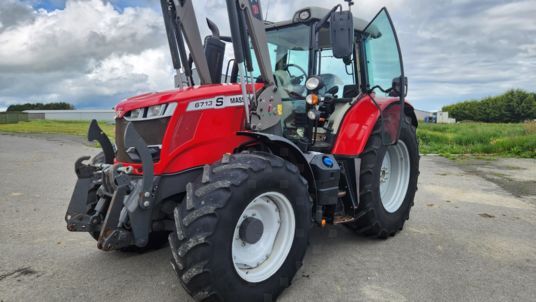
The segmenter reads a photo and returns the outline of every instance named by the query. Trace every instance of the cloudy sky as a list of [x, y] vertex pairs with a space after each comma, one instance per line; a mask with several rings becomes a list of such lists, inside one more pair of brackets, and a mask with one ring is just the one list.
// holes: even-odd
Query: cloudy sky
[[[158, 0], [0, 0], [0, 109], [14, 103], [64, 101], [73, 103], [79, 108], [110, 108], [121, 99], [145, 92], [173, 88], [172, 69]], [[419, 109], [436, 110], [443, 105], [470, 98], [479, 98], [500, 93], [510, 88], [521, 88], [536, 92], [536, 0], [357, 0], [353, 12], [359, 17], [370, 19], [383, 6], [388, 7], [396, 25], [404, 54], [405, 66], [410, 82], [410, 101]], [[269, 19], [275, 21], [288, 19], [297, 8], [311, 5], [329, 7], [343, 1], [309, 0], [262, 0], [264, 10], [268, 9]], [[207, 15], [219, 24], [223, 32], [228, 32], [224, 0], [194, 0], [198, 19], [203, 20]], [[204, 20], [201, 24], [203, 33], [208, 33]]]

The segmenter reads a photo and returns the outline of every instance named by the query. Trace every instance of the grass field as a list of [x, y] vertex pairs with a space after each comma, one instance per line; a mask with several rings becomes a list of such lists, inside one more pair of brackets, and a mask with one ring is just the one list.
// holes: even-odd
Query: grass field
[[[64, 134], [83, 137], [87, 137], [87, 133], [89, 125], [89, 121], [62, 121], [40, 120], [36, 120], [28, 122], [20, 122], [16, 124], [0, 124], [0, 132], [30, 134], [41, 133], [50, 134]], [[111, 125], [104, 122], [98, 123], [105, 133], [111, 137], [114, 137], [114, 125]]]
[[474, 155], [533, 158], [536, 158], [536, 121], [531, 123], [517, 124], [472, 123], [446, 124], [428, 124], [420, 123], [418, 130], [418, 134], [421, 152], [425, 154], [435, 153], [448, 157], [455, 157], [469, 154]]
[[[425, 154], [439, 154], [450, 158], [467, 155], [536, 158], [536, 122], [521, 124], [506, 124], [464, 123], [448, 125], [444, 124], [420, 124], [418, 130], [421, 152]], [[87, 136], [88, 122], [60, 121], [53, 121], [37, 120], [29, 122], [20, 122], [16, 124], [0, 124], [0, 132], [21, 133], [36, 133], [65, 134], [83, 137]], [[113, 138], [114, 134], [113, 125], [105, 123], [100, 123], [105, 133]]]

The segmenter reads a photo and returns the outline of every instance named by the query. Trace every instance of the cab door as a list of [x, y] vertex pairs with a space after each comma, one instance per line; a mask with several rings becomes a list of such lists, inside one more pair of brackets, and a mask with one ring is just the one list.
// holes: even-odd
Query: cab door
[[370, 95], [373, 100], [377, 103], [396, 99], [396, 102], [382, 110], [380, 117], [382, 123], [384, 144], [393, 144], [397, 142], [400, 132], [401, 122], [404, 118], [404, 103], [407, 92], [407, 80], [404, 74], [403, 61], [398, 38], [390, 16], [386, 8], [383, 8], [368, 25], [365, 29], [363, 38], [364, 66], [364, 74], [366, 90]]

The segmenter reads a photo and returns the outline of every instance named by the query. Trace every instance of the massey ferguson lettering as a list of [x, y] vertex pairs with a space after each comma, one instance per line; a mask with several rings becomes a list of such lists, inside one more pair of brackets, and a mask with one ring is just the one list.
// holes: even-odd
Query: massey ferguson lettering
[[191, 111], [211, 109], [220, 109], [228, 107], [243, 106], [243, 96], [219, 96], [221, 97], [216, 97], [212, 99], [208, 99], [190, 102], [187, 108], [187, 111]]

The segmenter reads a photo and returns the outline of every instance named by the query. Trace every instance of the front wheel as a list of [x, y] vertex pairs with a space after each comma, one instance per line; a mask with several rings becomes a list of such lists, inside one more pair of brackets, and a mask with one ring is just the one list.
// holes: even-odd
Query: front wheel
[[398, 144], [386, 146], [382, 143], [381, 128], [382, 123], [378, 122], [371, 136], [361, 157], [360, 186], [360, 200], [358, 210], [358, 220], [348, 225], [362, 235], [383, 238], [394, 235], [403, 228], [405, 221], [409, 219], [410, 210], [414, 203], [414, 199], [417, 188], [417, 183], [419, 172], [419, 152], [415, 126], [412, 125], [410, 117], [406, 117], [402, 122], [402, 126]]
[[311, 207], [306, 180], [300, 175], [296, 166], [276, 156], [266, 153], [241, 153], [233, 155], [227, 155], [217, 164], [205, 167], [201, 178], [187, 186], [187, 197], [175, 210], [176, 232], [170, 234], [169, 238], [172, 254], [172, 265], [177, 274], [182, 285], [197, 301], [259, 301], [274, 300], [289, 284], [302, 263], [308, 242], [308, 237], [311, 224]]

